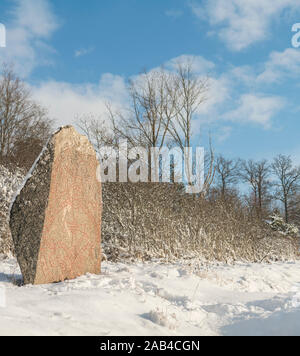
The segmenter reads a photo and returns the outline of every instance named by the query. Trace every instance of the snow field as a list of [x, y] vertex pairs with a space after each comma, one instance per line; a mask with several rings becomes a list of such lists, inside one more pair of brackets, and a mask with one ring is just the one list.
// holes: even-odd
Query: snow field
[[3, 259], [0, 263], [0, 289], [5, 290], [6, 306], [0, 308], [0, 335], [95, 335], [99, 336], [128, 335], [300, 335], [300, 261], [293, 263], [255, 264], [239, 264], [232, 266], [220, 264], [195, 268], [196, 264], [189, 266], [183, 262], [172, 264], [151, 263], [141, 264], [103, 263], [102, 275], [88, 275], [72, 280], [50, 285], [17, 287], [21, 276], [15, 259]]

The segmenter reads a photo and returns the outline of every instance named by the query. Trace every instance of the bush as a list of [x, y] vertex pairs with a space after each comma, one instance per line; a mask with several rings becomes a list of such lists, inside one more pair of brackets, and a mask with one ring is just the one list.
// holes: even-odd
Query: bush
[[299, 230], [296, 225], [286, 223], [282, 217], [278, 214], [277, 215], [276, 213], [271, 216], [269, 224], [274, 231], [277, 231], [283, 234], [283, 235], [297, 237], [299, 234]]
[[5, 167], [0, 165], [0, 254], [4, 254], [6, 255], [13, 250], [12, 241], [8, 221], [8, 216], [10, 203], [13, 196], [22, 182], [24, 178], [24, 173], [19, 169], [10, 167], [10, 168]]

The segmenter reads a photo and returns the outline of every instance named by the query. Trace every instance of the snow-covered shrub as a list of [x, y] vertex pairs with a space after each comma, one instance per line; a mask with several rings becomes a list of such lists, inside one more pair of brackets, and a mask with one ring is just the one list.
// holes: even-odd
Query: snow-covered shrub
[[157, 310], [152, 310], [149, 314], [145, 315], [145, 317], [154, 323], [159, 325], [165, 327], [169, 328], [170, 330], [174, 330], [178, 327], [179, 323], [178, 322], [175, 314], [173, 312], [172, 314], [156, 309]]
[[20, 169], [16, 168], [14, 169], [10, 168], [10, 169], [0, 165], [0, 254], [6, 255], [10, 252], [12, 252], [12, 243], [10, 231], [8, 223], [8, 216], [10, 203], [13, 196], [22, 182], [24, 178], [24, 174]]
[[297, 226], [293, 224], [286, 223], [283, 218], [278, 214], [274, 213], [270, 218], [269, 224], [274, 231], [277, 231], [285, 235], [289, 236], [293, 236], [295, 237], [299, 235], [299, 230]]
[[178, 259], [195, 259], [209, 261], [233, 262], [241, 260], [253, 262], [284, 260], [294, 259], [297, 254], [297, 244], [295, 239], [272, 230], [269, 226], [259, 220], [249, 216], [248, 212], [233, 204], [229, 204], [221, 201], [210, 201], [191, 195], [185, 194], [179, 185], [159, 184], [103, 183], [103, 213], [102, 232], [103, 250], [109, 261], [142, 260], [160, 259], [164, 261], [174, 261]]

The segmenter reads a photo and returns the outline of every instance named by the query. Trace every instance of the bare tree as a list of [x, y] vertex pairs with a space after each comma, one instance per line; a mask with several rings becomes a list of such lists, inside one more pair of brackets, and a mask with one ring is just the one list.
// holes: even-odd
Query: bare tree
[[291, 221], [299, 226], [300, 226], [300, 194], [299, 189], [296, 189], [296, 190], [295, 194], [293, 194], [289, 201], [289, 220]]
[[92, 114], [86, 114], [86, 115], [75, 117], [75, 123], [78, 127], [88, 138], [91, 143], [92, 143], [98, 154], [104, 145], [115, 147], [117, 147], [118, 143], [116, 137], [110, 129], [106, 121], [101, 116], [97, 117]]
[[109, 105], [108, 110], [113, 127], [115, 135], [120, 138], [126, 139], [131, 146], [142, 146], [148, 148], [155, 147], [162, 148], [166, 142], [168, 134], [169, 125], [176, 115], [177, 90], [173, 86], [174, 82], [174, 75], [162, 69], [143, 73], [138, 78], [130, 80], [128, 90], [130, 102], [128, 110], [122, 112], [113, 110]]
[[[32, 149], [28, 151], [27, 147], [30, 142], [31, 148], [34, 146], [40, 148], [44, 143], [49, 134], [52, 122], [47, 118], [45, 109], [32, 100], [30, 92], [25, 85], [14, 73], [10, 67], [3, 65], [0, 81], [0, 163], [8, 162], [16, 160], [21, 166], [23, 159], [27, 160], [26, 156], [28, 153], [32, 154]], [[29, 161], [35, 160], [33, 156]], [[29, 164], [28, 161], [25, 166]]]
[[192, 125], [195, 114], [201, 105], [206, 101], [209, 88], [209, 79], [206, 77], [200, 77], [195, 74], [193, 70], [193, 64], [192, 59], [184, 63], [178, 62], [175, 67], [175, 73], [174, 80], [171, 87], [169, 87], [169, 91], [177, 94], [173, 96], [176, 98], [176, 111], [175, 120], [170, 121], [168, 130], [175, 142], [182, 150], [186, 147], [191, 147], [191, 141], [193, 136]]
[[[175, 73], [174, 80], [171, 87], [169, 87], [169, 91], [175, 93], [176, 102], [175, 119], [170, 121], [169, 124], [168, 131], [174, 142], [184, 152], [185, 147], [192, 147], [193, 131], [193, 122], [200, 106], [204, 104], [208, 97], [209, 85], [209, 78], [196, 75], [193, 69], [193, 61], [192, 59], [185, 62], [177, 62], [175, 66]], [[211, 137], [209, 143], [209, 151], [205, 157], [205, 179], [203, 189], [203, 194], [207, 193], [214, 179], [215, 170], [214, 167], [214, 152], [212, 146]], [[190, 158], [189, 156], [185, 162], [186, 166], [185, 167], [189, 181], [191, 181], [190, 177], [191, 167], [189, 167]], [[198, 167], [193, 167], [197, 169], [201, 169]]]
[[[191, 147], [193, 134], [192, 129], [192, 124], [199, 106], [205, 101], [208, 88], [208, 80], [200, 78], [193, 73], [192, 61], [184, 64], [178, 63], [173, 73], [162, 68], [161, 69], [143, 73], [129, 82], [128, 91], [128, 95], [129, 99], [128, 108], [121, 111], [113, 109], [112, 105], [107, 105], [108, 115], [116, 142], [120, 139], [126, 139], [130, 147], [141, 146], [149, 150], [148, 162], [151, 163], [151, 157], [150, 148], [157, 148], [159, 153], [163, 146], [179, 146], [183, 153], [186, 147]], [[87, 122], [80, 121], [79, 126], [94, 137], [99, 136], [93, 140], [97, 147], [103, 140], [103, 134], [102, 129], [96, 121], [89, 120], [89, 126], [87, 131]], [[214, 155], [210, 142], [210, 151], [208, 156], [210, 160], [210, 165], [207, 170], [205, 184], [208, 188], [213, 179], [213, 161]], [[191, 168], [185, 171], [190, 172]]]
[[290, 222], [289, 221], [290, 215], [290, 210], [292, 206], [291, 202], [299, 187], [300, 175], [300, 167], [294, 167], [291, 157], [283, 155], [278, 155], [274, 160], [272, 165], [272, 169], [273, 173], [277, 179], [275, 183], [276, 190], [275, 195], [276, 199], [277, 199], [283, 203], [286, 223]]
[[256, 212], [259, 217], [263, 217], [267, 209], [270, 199], [269, 191], [270, 187], [270, 183], [269, 179], [270, 175], [270, 167], [267, 161], [263, 160], [259, 162], [255, 162], [252, 160], [247, 161], [241, 161], [241, 167], [240, 176], [242, 180], [250, 185], [252, 192], [250, 196], [250, 200], [252, 200]]
[[232, 160], [228, 159], [221, 155], [220, 154], [217, 158], [215, 166], [216, 171], [217, 183], [220, 188], [221, 192], [221, 195], [222, 199], [225, 199], [227, 191], [232, 185], [237, 183], [239, 179], [239, 161]]
[[214, 181], [216, 172], [214, 163], [215, 159], [215, 154], [212, 143], [211, 137], [210, 136], [209, 143], [209, 149], [210, 150], [206, 151], [205, 158], [205, 164], [204, 171], [205, 169], [204, 176], [205, 176], [204, 181], [202, 196], [204, 196], [208, 194], [211, 187]]
[[109, 107], [109, 112], [111, 119], [114, 124], [115, 133], [133, 143], [134, 146], [145, 144], [149, 147], [162, 147], [170, 137], [173, 142], [183, 150], [186, 147], [191, 147], [191, 141], [193, 136], [192, 127], [192, 123], [197, 111], [207, 98], [207, 94], [209, 86], [208, 78], [202, 78], [196, 75], [193, 71], [192, 60], [185, 63], [177, 63], [174, 72], [169, 72], [162, 68], [158, 70], [143, 73], [137, 79], [131, 80], [129, 85], [130, 109], [124, 113], [116, 112]]

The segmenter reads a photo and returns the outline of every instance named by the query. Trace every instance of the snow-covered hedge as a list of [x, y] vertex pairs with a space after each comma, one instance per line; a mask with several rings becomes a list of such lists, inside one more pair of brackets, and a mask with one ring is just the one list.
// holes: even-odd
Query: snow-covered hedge
[[[265, 224], [253, 220], [237, 207], [229, 207], [219, 202], [209, 202], [183, 194], [180, 186], [164, 184], [129, 184], [107, 183], [103, 185], [103, 214], [102, 231], [103, 251], [108, 260], [113, 261], [143, 260], [160, 259], [166, 261], [174, 261], [178, 259], [191, 259], [196, 258], [200, 260], [231, 262], [241, 260], [255, 262], [294, 259], [297, 253], [297, 246], [296, 239], [273, 230]], [[7, 254], [13, 251], [8, 223], [8, 212], [11, 199], [24, 179], [24, 174], [18, 169], [10, 170], [0, 165], [0, 254]]]
[[9, 169], [1, 165], [0, 166], [0, 254], [7, 254], [12, 251], [12, 244], [9, 226], [8, 225], [8, 215], [10, 203], [13, 196], [22, 182], [24, 178], [24, 173], [20, 169], [14, 168]]
[[296, 239], [281, 234], [273, 230], [266, 224], [249, 216], [248, 212], [235, 204], [231, 206], [221, 201], [212, 202], [182, 193], [179, 186], [173, 185], [155, 184], [103, 183], [103, 214], [102, 233], [103, 249], [107, 259], [112, 261], [160, 259], [166, 261], [175, 261], [179, 259], [197, 259], [207, 261], [219, 261], [226, 262], [243, 261], [258, 262], [292, 260], [297, 257], [297, 246]]

